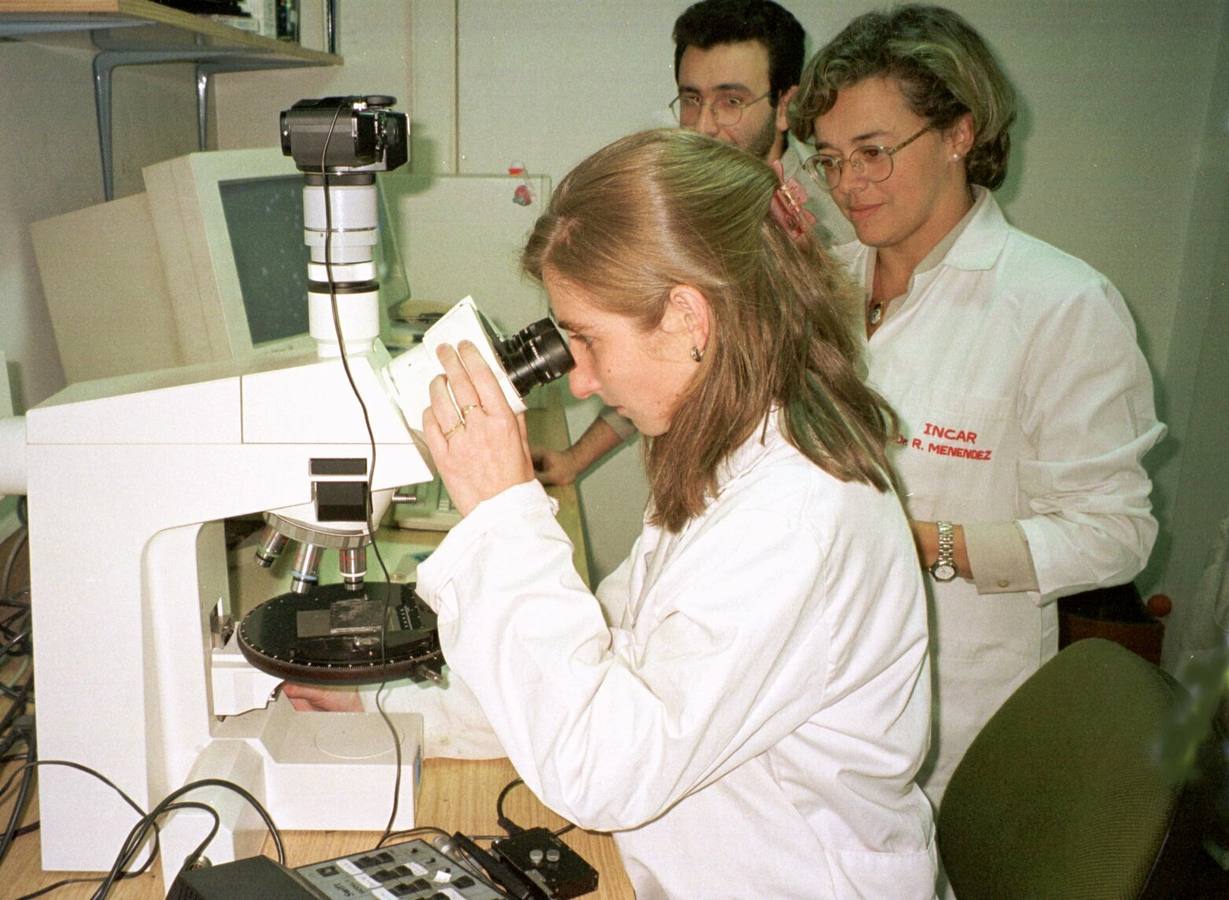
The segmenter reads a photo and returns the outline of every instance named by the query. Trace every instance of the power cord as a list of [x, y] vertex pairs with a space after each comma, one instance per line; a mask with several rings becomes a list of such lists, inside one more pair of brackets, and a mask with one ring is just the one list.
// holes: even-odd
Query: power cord
[[[525, 830], [510, 819], [503, 813], [503, 803], [509, 793], [516, 787], [524, 783], [522, 779], [518, 778], [508, 783], [500, 792], [496, 800], [496, 808], [497, 824], [511, 837], [521, 833]], [[570, 831], [577, 827], [572, 822], [564, 827], [551, 833], [557, 837]]]
[[21, 535], [11, 548], [3, 572], [3, 576], [0, 580], [0, 595], [7, 595], [9, 591], [9, 585], [12, 572], [15, 562], [26, 540], [28, 529], [28, 504], [27, 497], [23, 495], [17, 497], [16, 513], [19, 524], [19, 530]]
[[[0, 798], [5, 797], [16, 778], [39, 767], [55, 765], [75, 769], [97, 778], [117, 793], [140, 817], [125, 839], [109, 872], [102, 878], [74, 878], [62, 880], [16, 899], [30, 900], [72, 884], [100, 882], [90, 900], [105, 900], [118, 881], [143, 875], [149, 870], [159, 853], [158, 819], [171, 812], [187, 808], [201, 809], [211, 815], [213, 824], [207, 835], [185, 860], [183, 868], [192, 867], [215, 836], [220, 826], [220, 819], [216, 811], [206, 803], [195, 801], [179, 801], [186, 793], [206, 787], [218, 787], [237, 793], [253, 807], [264, 823], [274, 843], [279, 864], [285, 865], [285, 850], [281, 835], [270, 815], [260, 802], [240, 785], [221, 779], [203, 779], [189, 783], [170, 793], [148, 813], [108, 778], [92, 768], [68, 760], [43, 760], [24, 763], [0, 788]], [[128, 868], [151, 836], [152, 840], [148, 855], [137, 869]]]
[[[43, 766], [62, 766], [84, 772], [100, 780], [115, 791], [125, 802], [140, 815], [144, 815], [143, 810], [121, 789], [100, 773], [86, 766], [71, 761], [59, 760], [35, 760], [22, 765], [0, 788], [0, 797], [5, 797], [17, 776]], [[104, 881], [97, 878], [73, 878], [65, 879], [18, 898], [16, 900], [30, 900], [72, 884], [90, 883]], [[138, 870], [121, 873], [115, 880], [134, 877], [145, 873], [152, 864], [158, 849], [156, 834], [149, 856]], [[95, 899], [101, 900], [100, 895], [94, 894]]]
[[[17, 836], [37, 830], [37, 823], [22, 827], [20, 823], [27, 809], [33, 786], [33, 769], [28, 766], [36, 760], [33, 718], [23, 713], [11, 721], [7, 720], [0, 728], [0, 747], [5, 755], [4, 762], [23, 760], [23, 765], [18, 771], [22, 776], [7, 824], [0, 836], [0, 866]], [[28, 683], [24, 688], [13, 710], [26, 708], [25, 698], [28, 693]], [[8, 755], [13, 748], [24, 744], [25, 753]], [[6, 792], [0, 794], [0, 798], [7, 798]]]

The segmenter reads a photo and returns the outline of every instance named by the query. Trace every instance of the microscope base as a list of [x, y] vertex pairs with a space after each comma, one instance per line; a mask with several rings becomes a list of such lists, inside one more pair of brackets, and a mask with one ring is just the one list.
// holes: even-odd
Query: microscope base
[[[192, 768], [187, 782], [218, 778], [239, 784], [260, 801], [281, 830], [343, 830], [384, 831], [392, 811], [396, 773], [392, 735], [379, 713], [296, 712], [284, 697], [265, 709], [221, 721], [213, 739]], [[222, 823], [202, 853], [214, 864], [259, 854], [267, 836], [266, 826], [251, 804], [234, 791], [210, 785], [186, 794], [182, 800], [203, 802], [216, 811]], [[401, 742], [401, 779], [394, 830], [412, 829], [421, 773], [422, 716], [410, 713], [389, 713]], [[160, 832], [163, 884], [171, 885], [186, 860], [205, 839], [213, 825], [213, 817], [206, 811], [188, 808], [174, 812]]]

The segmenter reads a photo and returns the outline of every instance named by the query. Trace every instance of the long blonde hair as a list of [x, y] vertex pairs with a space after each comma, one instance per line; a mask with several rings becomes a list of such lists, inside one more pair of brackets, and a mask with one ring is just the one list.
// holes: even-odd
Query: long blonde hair
[[657, 130], [627, 136], [591, 155], [563, 179], [533, 231], [522, 256], [523, 269], [540, 281], [546, 268], [587, 291], [599, 308], [632, 318], [647, 333], [661, 322], [672, 287], [689, 284], [705, 295], [710, 307], [710, 335], [702, 363], [663, 435], [646, 441], [646, 464], [653, 502], [651, 521], [674, 532], [703, 510], [716, 491], [718, 465], [749, 436], [775, 406], [781, 409], [781, 426], [787, 439], [814, 463], [841, 480], [866, 482], [886, 491], [894, 484], [885, 449], [897, 423], [885, 401], [860, 380], [860, 298], [848, 279], [809, 236], [795, 242], [771, 215], [770, 206], [779, 179], [771, 167], [742, 151], [691, 131]]

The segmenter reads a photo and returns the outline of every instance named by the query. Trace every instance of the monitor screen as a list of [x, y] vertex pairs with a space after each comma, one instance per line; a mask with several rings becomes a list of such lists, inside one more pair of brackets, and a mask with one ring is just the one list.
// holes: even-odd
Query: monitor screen
[[[31, 233], [64, 371], [68, 383], [187, 365], [246, 361], [313, 354], [317, 347], [310, 336], [307, 288], [309, 252], [304, 239], [302, 175], [278, 147], [192, 153], [148, 166], [142, 171], [147, 191], [33, 223]], [[388, 344], [394, 336], [387, 311], [407, 299], [409, 290], [381, 178], [377, 180], [380, 239], [372, 249], [379, 286], [381, 336]]]
[[303, 239], [302, 176], [285, 176], [223, 181], [218, 186], [252, 344], [255, 348], [274, 340], [285, 340], [308, 331], [307, 278], [308, 250]]

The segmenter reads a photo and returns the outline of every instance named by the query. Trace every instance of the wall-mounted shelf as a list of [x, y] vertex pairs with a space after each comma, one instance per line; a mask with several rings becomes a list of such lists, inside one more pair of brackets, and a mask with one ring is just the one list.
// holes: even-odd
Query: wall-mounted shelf
[[210, 79], [216, 73], [250, 70], [339, 65], [344, 61], [337, 51], [337, 0], [325, 2], [326, 45], [335, 52], [312, 50], [290, 42], [275, 40], [147, 0], [5, 0], [0, 7], [0, 36], [27, 40], [42, 34], [88, 31], [97, 51], [93, 62], [95, 94], [105, 199], [113, 198], [113, 174], [111, 124], [111, 83], [113, 70], [118, 66], [176, 63], [195, 63], [196, 73], [198, 146], [207, 149], [207, 114]]

